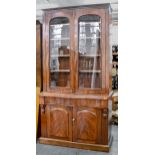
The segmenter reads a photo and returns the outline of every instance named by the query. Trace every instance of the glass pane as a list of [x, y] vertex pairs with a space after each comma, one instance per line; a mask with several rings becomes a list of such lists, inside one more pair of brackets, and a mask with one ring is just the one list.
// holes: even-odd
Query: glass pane
[[59, 18], [55, 18], [50, 21], [50, 86], [53, 87], [70, 87], [70, 56], [69, 43], [70, 39], [69, 28], [69, 22], [68, 18], [64, 17], [57, 17]]
[[84, 15], [86, 16], [81, 16], [79, 19], [79, 62], [79, 88], [87, 88], [92, 89], [97, 88], [101, 88], [101, 59], [100, 40], [100, 33], [101, 27], [100, 29], [101, 22], [100, 17], [95, 15]]

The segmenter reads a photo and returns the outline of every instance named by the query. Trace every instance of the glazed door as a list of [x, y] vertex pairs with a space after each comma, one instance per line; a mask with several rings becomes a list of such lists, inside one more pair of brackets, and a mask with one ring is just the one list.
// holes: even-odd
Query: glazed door
[[48, 138], [53, 138], [58, 139], [67, 140], [71, 141], [72, 139], [72, 109], [71, 107], [56, 105], [47, 105], [47, 132]]
[[95, 109], [95, 108], [82, 107], [78, 107], [74, 109], [74, 113], [73, 124], [74, 127], [73, 132], [74, 136], [73, 140], [76, 142], [86, 143], [95, 144], [99, 144], [101, 140], [100, 141], [101, 123], [101, 115], [100, 110]]
[[72, 65], [74, 53], [71, 49], [73, 49], [73, 35], [74, 31], [73, 26], [73, 12], [70, 10], [61, 10], [61, 11], [54, 12], [56, 11], [50, 12], [48, 13], [45, 19], [46, 26], [44, 31], [46, 32], [46, 36], [44, 44], [45, 44], [44, 48], [46, 52], [45, 51], [44, 58], [44, 62], [46, 62], [45, 66], [44, 67], [44, 73], [46, 82], [45, 87], [47, 86], [47, 91], [58, 90], [62, 92], [72, 92], [73, 88], [73, 65]]
[[75, 18], [76, 28], [75, 48], [76, 48], [76, 65], [75, 65], [77, 70], [76, 73], [76, 90], [86, 94], [89, 93], [98, 93], [102, 91], [105, 86], [105, 69], [104, 71], [105, 65], [105, 13], [103, 9], [87, 8], [83, 8], [81, 9], [77, 9]]

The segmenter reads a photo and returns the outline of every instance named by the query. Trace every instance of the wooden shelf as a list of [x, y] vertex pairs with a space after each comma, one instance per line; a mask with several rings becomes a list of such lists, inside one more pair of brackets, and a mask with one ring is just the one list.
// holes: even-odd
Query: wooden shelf
[[79, 41], [81, 39], [100, 39], [102, 37], [79, 37]]
[[[53, 46], [53, 49], [57, 49], [63, 46], [64, 45], [56, 45], [58, 46]], [[64, 44], [65, 48], [69, 49], [71, 47], [69, 45], [65, 45]]]
[[97, 55], [78, 55], [81, 57], [100, 57], [102, 55], [99, 54], [95, 54]]
[[68, 69], [62, 69], [60, 70], [49, 70], [52, 72], [67, 72], [67, 73], [71, 71]]
[[85, 35], [90, 34], [101, 34], [99, 33], [94, 32], [96, 31], [88, 33], [87, 33], [84, 31], [78, 33], [81, 34], [87, 34]]
[[101, 70], [81, 70], [78, 72], [83, 73], [101, 73]]
[[52, 27], [60, 25], [67, 26], [71, 25], [68, 23], [65, 24], [61, 24], [49, 25]]
[[59, 40], [61, 41], [62, 40], [69, 40], [71, 38], [56, 38], [52, 39], [49, 40]]
[[49, 57], [70, 57], [70, 55], [52, 55]]
[[[80, 22], [79, 25], [81, 26], [85, 26], [87, 24], [94, 24], [95, 23], [100, 24], [102, 22], [99, 22], [95, 21], [97, 22]], [[93, 27], [99, 27], [97, 26], [90, 26]]]

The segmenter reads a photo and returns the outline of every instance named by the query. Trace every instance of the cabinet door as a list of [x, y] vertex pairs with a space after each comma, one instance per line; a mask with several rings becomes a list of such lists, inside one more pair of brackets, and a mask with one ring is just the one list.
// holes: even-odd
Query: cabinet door
[[73, 131], [74, 135], [74, 141], [79, 142], [86, 143], [90, 143], [94, 144], [96, 143], [100, 143], [100, 135], [99, 137], [101, 130], [101, 115], [100, 111], [94, 108], [82, 107], [76, 107], [74, 111], [74, 117], [73, 119], [74, 123], [74, 127]]
[[71, 142], [72, 138], [72, 108], [70, 107], [61, 106], [57, 105], [50, 105], [48, 106], [47, 119], [47, 129], [48, 137], [51, 138], [61, 139], [66, 140], [70, 140]]
[[86, 8], [84, 9], [77, 9], [75, 18], [77, 37], [76, 36], [75, 47], [77, 52], [76, 55], [76, 60], [77, 60], [76, 64], [77, 68], [76, 83], [76, 89], [85, 93], [91, 93], [89, 92], [96, 93], [94, 92], [99, 93], [104, 88], [105, 74], [105, 63], [102, 62], [105, 62], [105, 13], [104, 9]]
[[73, 27], [73, 12], [70, 10], [60, 10], [62, 11], [58, 11], [48, 12], [46, 16], [45, 17], [45, 29], [44, 29], [46, 38], [45, 36], [46, 41], [44, 43], [44, 53], [45, 51], [44, 60], [45, 64], [44, 69], [44, 73], [45, 77], [44, 80], [46, 81], [45, 86], [47, 86], [47, 91], [55, 91], [57, 90], [62, 92], [63, 91], [67, 91], [72, 92], [73, 86], [73, 75], [72, 70], [73, 72], [73, 68], [72, 61], [74, 53], [70, 50], [73, 49]]

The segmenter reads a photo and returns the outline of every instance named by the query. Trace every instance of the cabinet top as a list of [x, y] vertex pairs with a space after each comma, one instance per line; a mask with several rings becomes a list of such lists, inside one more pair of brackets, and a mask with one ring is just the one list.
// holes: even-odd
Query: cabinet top
[[41, 9], [45, 12], [47, 12], [53, 10], [68, 9], [84, 8], [96, 8], [105, 9], [109, 10], [110, 13], [112, 11], [111, 4], [109, 3], [105, 3], [103, 4], [102, 2], [101, 4], [97, 4], [85, 5], [81, 5], [71, 6], [59, 7], [53, 8]]

